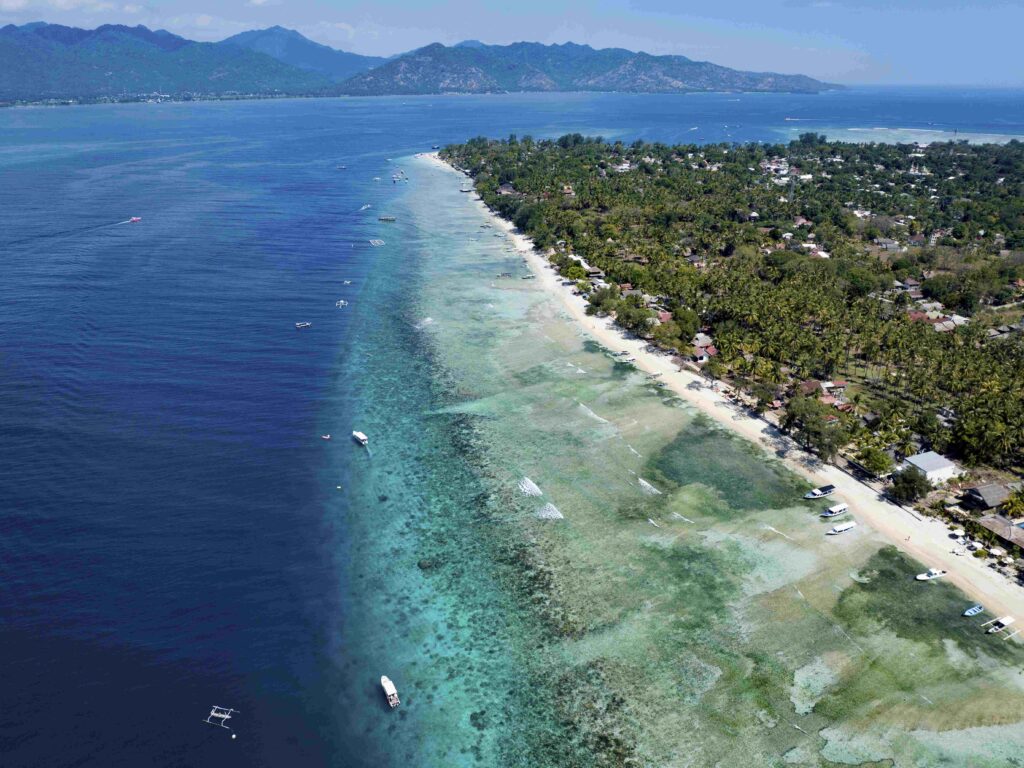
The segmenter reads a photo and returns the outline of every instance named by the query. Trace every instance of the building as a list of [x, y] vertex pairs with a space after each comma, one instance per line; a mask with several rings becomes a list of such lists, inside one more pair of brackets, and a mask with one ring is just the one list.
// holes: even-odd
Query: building
[[1024, 549], [1024, 530], [1008, 518], [1002, 515], [988, 515], [979, 519], [978, 523], [983, 527], [992, 532], [1006, 545]]
[[940, 485], [961, 474], [961, 468], [953, 462], [933, 451], [928, 451], [905, 458], [902, 469], [913, 467], [923, 473], [930, 483], [934, 486]]
[[978, 509], [987, 510], [999, 507], [1009, 499], [1011, 492], [1009, 488], [1002, 484], [992, 483], [968, 489], [964, 495], [964, 502]]

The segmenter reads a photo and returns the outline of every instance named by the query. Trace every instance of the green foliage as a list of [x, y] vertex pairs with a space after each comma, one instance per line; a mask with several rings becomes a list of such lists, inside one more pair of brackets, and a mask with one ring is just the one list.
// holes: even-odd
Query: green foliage
[[859, 452], [857, 458], [859, 463], [869, 472], [876, 477], [882, 477], [890, 473], [893, 467], [893, 462], [889, 455], [883, 450], [876, 446], [868, 446]]
[[923, 497], [931, 490], [931, 486], [924, 473], [913, 467], [908, 467], [894, 476], [890, 490], [891, 496], [901, 503], [912, 503]]
[[[1024, 343], [1020, 337], [987, 343], [984, 328], [974, 321], [950, 333], [936, 333], [931, 324], [911, 320], [904, 310], [915, 306], [907, 293], [882, 297], [896, 279], [918, 278], [929, 296], [939, 296], [963, 313], [1004, 297], [1013, 278], [1024, 277], [1024, 259], [1000, 255], [1004, 248], [1024, 248], [1024, 142], [995, 145], [935, 144], [928, 147], [830, 143], [812, 133], [789, 145], [708, 145], [610, 144], [573, 134], [557, 141], [511, 143], [477, 139], [445, 151], [446, 158], [472, 174], [486, 203], [513, 219], [544, 248], [556, 244], [606, 272], [609, 283], [630, 283], [671, 312], [674, 325], [652, 332], [658, 344], [677, 347], [701, 327], [711, 334], [720, 353], [705, 370], [710, 375], [732, 374], [749, 389], [780, 392], [801, 379], [855, 378], [861, 405], [897, 416], [862, 446], [906, 448], [915, 430], [936, 450], [949, 450], [969, 464], [1020, 465], [1024, 460]], [[806, 414], [799, 438], [827, 456], [851, 432], [845, 416], [834, 423], [835, 409]], [[615, 313], [621, 325], [647, 335], [651, 312], [607, 289], [593, 293], [589, 312]], [[879, 256], [868, 241], [876, 234], [903, 240], [913, 233], [954, 240], [953, 247], [929, 246]], [[813, 179], [779, 188], [761, 163], [782, 156]], [[521, 198], [497, 195], [498, 179], [513, 176]], [[808, 243], [829, 250], [829, 260], [809, 255]], [[858, 208], [872, 209], [876, 217], [862, 221], [852, 214]], [[908, 174], [913, 166], [929, 168], [926, 180]], [[941, 406], [953, 414], [940, 422], [934, 415]], [[575, 196], [561, 194], [571, 183]]]

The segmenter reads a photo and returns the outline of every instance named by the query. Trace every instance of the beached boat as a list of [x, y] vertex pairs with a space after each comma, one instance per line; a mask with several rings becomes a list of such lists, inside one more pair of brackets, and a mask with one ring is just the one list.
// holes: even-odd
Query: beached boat
[[303, 329], [308, 328], [312, 326], [312, 322], [298, 322], [294, 324], [296, 329]]
[[820, 517], [825, 518], [829, 518], [837, 516], [846, 512], [850, 509], [846, 503], [840, 503], [830, 507], [820, 514]]
[[991, 625], [987, 630], [988, 635], [1001, 632], [1015, 623], [1015, 618], [1011, 616], [1005, 616], [1000, 618], [992, 620], [982, 625], [982, 627]]
[[836, 526], [829, 530], [825, 535], [838, 535], [848, 531], [857, 526], [857, 522], [851, 521]]
[[363, 433], [359, 431], [353, 431], [352, 434], [354, 440], [363, 446], [368, 446], [368, 437]]
[[389, 705], [392, 709], [399, 706], [400, 702], [395, 685], [387, 676], [381, 676], [380, 681]]
[[805, 499], [816, 499], [826, 497], [835, 492], [836, 488], [834, 485], [826, 485], [814, 489], [808, 492], [804, 496]]
[[934, 568], [930, 568], [925, 573], [919, 574], [914, 578], [919, 581], [926, 581], [938, 579], [947, 575], [947, 571]]
[[964, 611], [962, 615], [965, 617], [972, 617], [981, 613], [984, 609], [981, 604], [975, 604]]

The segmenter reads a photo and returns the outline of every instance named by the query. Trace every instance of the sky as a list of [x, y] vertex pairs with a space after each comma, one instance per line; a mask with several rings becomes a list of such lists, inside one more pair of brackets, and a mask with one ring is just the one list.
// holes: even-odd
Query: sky
[[1024, 0], [699, 0], [596, 0], [586, 3], [563, 0], [199, 0], [0, 0], [0, 24], [41, 21], [90, 28], [106, 23], [143, 24], [153, 29], [163, 28], [194, 40], [215, 41], [244, 30], [279, 25], [295, 29], [317, 42], [362, 54], [393, 55], [434, 42], [452, 44], [468, 38], [499, 45], [524, 40], [552, 43], [571, 41], [599, 47], [620, 47], [657, 54], [679, 54], [736, 68], [806, 74], [826, 81], [850, 84], [882, 84], [1024, 86], [1024, 59], [1018, 51], [1024, 25]]

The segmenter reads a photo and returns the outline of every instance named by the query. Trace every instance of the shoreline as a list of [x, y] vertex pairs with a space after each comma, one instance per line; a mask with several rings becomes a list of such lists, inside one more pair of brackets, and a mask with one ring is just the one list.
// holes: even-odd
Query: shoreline
[[[628, 336], [626, 331], [615, 326], [610, 318], [586, 315], [586, 301], [561, 285], [561, 278], [550, 263], [535, 249], [533, 241], [488, 207], [474, 191], [473, 199], [496, 227], [505, 232], [517, 251], [522, 254], [541, 287], [588, 336], [613, 352], [627, 352], [635, 358], [634, 367], [646, 373], [658, 373], [674, 394], [720, 425], [757, 446], [769, 457], [780, 461], [790, 470], [816, 486], [831, 484], [837, 487], [835, 498], [850, 504], [853, 519], [868, 526], [885, 541], [920, 563], [923, 571], [932, 566], [949, 572], [945, 578], [967, 595], [984, 605], [987, 612], [995, 616], [1024, 616], [1024, 590], [989, 569], [970, 555], [956, 556], [952, 551], [954, 544], [946, 524], [935, 518], [919, 518], [900, 507], [879, 497], [876, 491], [833, 465], [823, 463], [763, 419], [752, 416], [711, 388], [703, 378], [672, 363], [670, 355], [648, 352], [646, 341]], [[464, 179], [469, 178], [432, 152], [415, 155]]]

